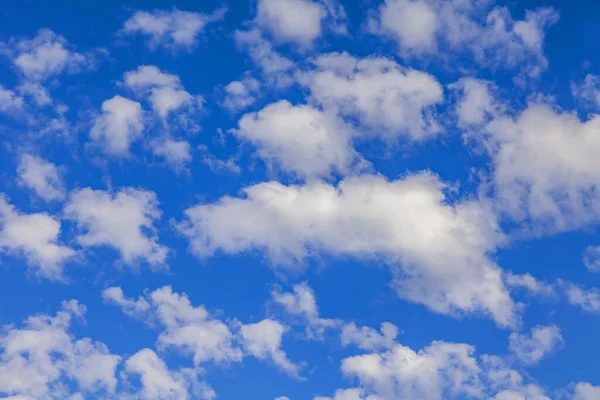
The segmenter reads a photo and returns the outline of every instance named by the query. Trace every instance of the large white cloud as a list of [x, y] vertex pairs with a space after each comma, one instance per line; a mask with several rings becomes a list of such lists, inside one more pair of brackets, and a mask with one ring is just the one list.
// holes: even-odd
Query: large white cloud
[[102, 113], [95, 117], [93, 125], [89, 135], [93, 142], [97, 145], [103, 148], [105, 152], [111, 155], [123, 157], [129, 155], [129, 149], [132, 143], [143, 134], [144, 126], [143, 110], [140, 103], [128, 99], [118, 95], [102, 103]]
[[33, 190], [36, 195], [47, 201], [62, 200], [65, 196], [65, 186], [62, 180], [60, 172], [56, 165], [50, 162], [44, 160], [37, 156], [28, 154], [22, 154], [19, 165], [17, 170], [21, 184]]
[[582, 120], [573, 113], [558, 111], [546, 104], [532, 103], [521, 113], [516, 116], [499, 116], [487, 125], [484, 142], [493, 162], [493, 180], [497, 198], [506, 214], [515, 219], [528, 222], [532, 230], [539, 232], [554, 232], [578, 228], [600, 220], [600, 200], [597, 195], [600, 182], [600, 136], [600, 117], [593, 115], [587, 120]]
[[198, 35], [203, 32], [207, 24], [220, 21], [224, 18], [226, 10], [222, 9], [217, 10], [211, 14], [204, 14], [174, 9], [170, 11], [162, 10], [155, 10], [151, 12], [143, 11], [137, 11], [125, 22], [122, 32], [127, 35], [131, 35], [140, 34], [148, 37], [147, 45], [151, 48], [155, 48], [160, 46], [175, 49], [192, 49], [197, 43]]
[[515, 323], [514, 305], [502, 281], [501, 271], [487, 256], [503, 241], [503, 237], [489, 208], [483, 202], [467, 201], [448, 204], [444, 195], [445, 186], [434, 174], [423, 172], [392, 181], [379, 176], [363, 176], [345, 179], [335, 186], [315, 181], [304, 186], [286, 186], [276, 182], [268, 182], [245, 188], [242, 197], [224, 197], [212, 204], [202, 204], [186, 210], [186, 219], [178, 226], [182, 233], [189, 238], [191, 251], [199, 257], [210, 257], [217, 251], [234, 254], [262, 248], [276, 264], [291, 265], [321, 251], [341, 256], [368, 257], [385, 257], [395, 275], [395, 287], [402, 298], [422, 304], [439, 313], [460, 314], [478, 311], [490, 315], [502, 326]]
[[320, 177], [327, 177], [334, 173], [347, 174], [363, 160], [354, 150], [351, 143], [354, 132], [352, 128], [341, 120], [337, 116], [306, 105], [293, 105], [285, 99], [267, 106], [258, 112], [244, 115], [239, 122], [239, 128], [232, 131], [236, 136], [255, 145], [259, 156], [270, 166], [275, 165], [285, 172], [297, 175], [303, 178]]
[[61, 222], [46, 213], [39, 213], [25, 214], [20, 212], [0, 194], [0, 251], [18, 254], [22, 254], [26, 259], [28, 265], [36, 275], [50, 279], [62, 279], [64, 263], [75, 255], [75, 250], [59, 243], [59, 238], [61, 231]]
[[544, 55], [543, 48], [546, 28], [558, 20], [558, 14], [553, 8], [540, 8], [534, 11], [527, 10], [523, 20], [514, 20], [507, 8], [497, 7], [490, 9], [493, 3], [488, 0], [386, 0], [379, 9], [377, 18], [370, 21], [371, 29], [376, 33], [396, 41], [401, 54], [408, 56], [439, 55], [448, 52], [471, 55], [477, 63], [487, 66], [515, 68], [521, 65], [525, 65], [525, 72], [532, 76], [536, 76], [547, 67], [547, 61]]
[[441, 130], [435, 115], [435, 106], [443, 102], [443, 88], [433, 76], [423, 72], [403, 67], [390, 59], [377, 57], [359, 59], [346, 53], [332, 53], [319, 56], [314, 62], [315, 68], [298, 74], [299, 81], [309, 88], [312, 101], [353, 120], [357, 120], [365, 128], [369, 128], [387, 140], [403, 137], [418, 140], [434, 136]]
[[141, 261], [145, 261], [154, 268], [164, 267], [168, 252], [168, 248], [159, 244], [154, 221], [160, 218], [161, 213], [159, 209], [156, 195], [152, 192], [129, 188], [123, 189], [116, 193], [86, 188], [72, 192], [64, 210], [66, 217], [74, 221], [81, 232], [75, 240], [83, 247], [110, 246], [118, 251], [123, 262], [132, 266]]

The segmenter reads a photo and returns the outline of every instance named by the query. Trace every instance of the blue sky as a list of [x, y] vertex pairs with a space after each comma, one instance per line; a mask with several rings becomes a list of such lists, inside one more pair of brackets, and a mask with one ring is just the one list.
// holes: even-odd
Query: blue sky
[[600, 75], [596, 48], [600, 2], [453, 0], [319, 0], [183, 1], [27, 2], [4, 4], [0, 10], [0, 142], [0, 325], [0, 399], [242, 399], [291, 400], [600, 399], [597, 338], [600, 310], [600, 195]]

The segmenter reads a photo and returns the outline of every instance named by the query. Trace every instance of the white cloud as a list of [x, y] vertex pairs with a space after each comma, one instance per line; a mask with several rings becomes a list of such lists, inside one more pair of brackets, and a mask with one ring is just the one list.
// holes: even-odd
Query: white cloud
[[10, 326], [5, 327], [0, 335], [0, 393], [11, 395], [26, 399], [67, 398], [68, 394], [66, 382], [87, 393], [101, 392], [113, 394], [118, 383], [114, 372], [121, 358], [110, 353], [104, 344], [92, 341], [88, 338], [76, 339], [68, 331], [73, 316], [82, 315], [86, 308], [75, 301], [62, 302], [66, 308], [55, 316], [41, 315], [29, 317], [21, 328]]
[[418, 352], [398, 344], [391, 349], [380, 354], [376, 353], [350, 357], [343, 360], [341, 368], [344, 375], [356, 377], [362, 385], [382, 398], [389, 399], [435, 399], [476, 396], [480, 394], [481, 389], [478, 377], [479, 369], [477, 361], [473, 356], [474, 348], [470, 345], [441, 342], [434, 342]]
[[594, 115], [587, 121], [580, 120], [575, 114], [556, 111], [544, 104], [531, 104], [517, 117], [500, 116], [487, 125], [484, 141], [493, 161], [493, 181], [497, 199], [507, 215], [516, 220], [526, 222], [529, 229], [536, 233], [563, 231], [580, 227], [600, 220], [600, 203], [597, 190], [600, 183], [600, 158], [596, 156], [600, 151], [600, 117]]
[[290, 42], [298, 44], [302, 46], [310, 46], [314, 40], [320, 36], [322, 31], [321, 23], [326, 16], [326, 11], [322, 5], [311, 0], [258, 0], [256, 21], [261, 28], [268, 31], [280, 42]]
[[210, 153], [207, 146], [203, 145], [199, 145], [198, 148], [202, 154], [202, 161], [211, 171], [216, 173], [225, 172], [236, 174], [238, 174], [241, 172], [241, 168], [236, 162], [235, 157], [231, 157], [226, 160], [219, 159], [214, 155]]
[[154, 10], [153, 12], [141, 11], [137, 11], [125, 22], [122, 32], [128, 35], [141, 34], [149, 37], [147, 44], [151, 48], [163, 47], [177, 49], [191, 49], [198, 43], [198, 35], [204, 31], [207, 24], [220, 21], [225, 17], [226, 9], [220, 9], [210, 14], [204, 14], [173, 9], [172, 11], [160, 10]]
[[600, 290], [596, 288], [589, 290], [585, 290], [573, 284], [566, 283], [564, 288], [567, 299], [569, 304], [581, 307], [583, 311], [587, 312], [594, 313], [600, 312]]
[[127, 86], [137, 92], [147, 97], [151, 105], [154, 112], [164, 121], [172, 112], [186, 107], [190, 111], [198, 110], [202, 105], [204, 99], [200, 96], [193, 96], [184, 89], [178, 76], [162, 72], [156, 66], [141, 65], [137, 70], [126, 72], [124, 76], [124, 81]]
[[77, 226], [81, 232], [76, 239], [79, 244], [84, 247], [109, 246], [119, 251], [122, 261], [127, 264], [134, 265], [140, 261], [145, 261], [153, 267], [164, 267], [168, 252], [168, 248], [159, 244], [154, 221], [160, 218], [161, 213], [158, 207], [158, 203], [155, 193], [131, 188], [126, 188], [116, 193], [112, 193], [87, 188], [72, 192], [64, 210], [66, 217], [76, 222]]
[[240, 81], [233, 81], [224, 87], [225, 97], [222, 103], [222, 106], [233, 112], [242, 110], [252, 105], [256, 100], [256, 96], [259, 95], [258, 91], [260, 87], [260, 83], [255, 79], [250, 77], [246, 77]]
[[558, 21], [558, 13], [552, 8], [539, 8], [534, 11], [527, 10], [523, 20], [514, 20], [507, 8], [499, 7], [489, 8], [494, 2], [474, 0], [386, 0], [379, 9], [377, 17], [369, 22], [372, 32], [392, 39], [397, 42], [400, 53], [405, 56], [436, 56], [452, 53], [460, 55], [470, 55], [478, 63], [485, 66], [515, 68], [524, 64], [526, 74], [536, 77], [548, 66], [543, 51], [543, 45], [546, 28]]
[[23, 98], [19, 96], [12, 90], [6, 89], [4, 86], [0, 85], [0, 112], [8, 114], [15, 113], [19, 113], [23, 108], [24, 103]]
[[375, 352], [349, 357], [342, 360], [341, 368], [344, 375], [358, 380], [360, 387], [336, 391], [333, 398], [316, 396], [313, 400], [396, 400], [413, 399], [426, 400], [463, 399], [467, 398], [505, 400], [550, 400], [544, 394], [544, 390], [534, 383], [529, 383], [516, 371], [509, 368], [501, 358], [484, 354], [478, 358], [474, 357], [475, 347], [465, 344], [436, 341], [417, 351], [397, 343], [381, 352]]
[[506, 285], [512, 289], [523, 289], [529, 292], [534, 295], [545, 296], [551, 296], [555, 294], [555, 286], [546, 282], [540, 281], [535, 278], [530, 274], [526, 273], [521, 275], [508, 273], [505, 276], [505, 281]]
[[234, 38], [236, 43], [239, 48], [248, 52], [251, 59], [262, 71], [268, 85], [274, 86], [280, 88], [287, 87], [293, 83], [293, 79], [291, 73], [295, 66], [294, 62], [274, 50], [272, 44], [262, 36], [261, 32], [257, 28], [244, 31], [236, 30]]
[[21, 184], [33, 190], [36, 195], [47, 201], [60, 200], [64, 199], [65, 195], [65, 187], [58, 168], [52, 163], [44, 160], [37, 156], [26, 154], [22, 154], [20, 162], [17, 170]]
[[251, 355], [259, 359], [268, 359], [288, 374], [297, 378], [302, 379], [299, 372], [301, 368], [289, 360], [285, 352], [281, 348], [282, 337], [287, 328], [277, 321], [266, 319], [257, 323], [242, 325], [240, 332], [242, 343], [246, 351]]
[[299, 81], [309, 88], [312, 101], [320, 104], [327, 110], [331, 109], [343, 116], [357, 120], [362, 126], [376, 132], [380, 136], [388, 140], [403, 136], [415, 140], [432, 137], [441, 131], [436, 119], [434, 107], [443, 101], [443, 88], [434, 77], [426, 73], [402, 67], [390, 59], [377, 57], [359, 59], [344, 53], [332, 53], [319, 56], [314, 62], [316, 68], [299, 74]]
[[44, 106], [52, 104], [52, 100], [48, 91], [48, 90], [37, 82], [28, 81], [21, 84], [17, 87], [17, 90], [21, 95], [32, 98], [35, 103], [39, 106]]
[[192, 159], [191, 151], [188, 141], [166, 138], [162, 140], [157, 140], [152, 142], [152, 150], [154, 154], [163, 158], [170, 166], [176, 170], [182, 170]]
[[488, 121], [490, 117], [496, 116], [500, 109], [500, 106], [490, 92], [493, 87], [492, 82], [471, 78], [461, 78], [460, 80], [449, 86], [453, 89], [461, 90], [461, 96], [457, 104], [456, 109], [459, 125], [459, 127], [468, 127], [474, 125], [478, 125]]
[[589, 246], [585, 249], [583, 258], [584, 264], [587, 269], [592, 272], [600, 272], [600, 246]]
[[592, 105], [596, 107], [600, 106], [600, 76], [592, 74], [588, 74], [585, 78], [582, 83], [577, 83], [573, 82], [571, 85], [571, 89], [573, 96], [580, 100], [584, 102]]
[[600, 398], [600, 387], [592, 385], [588, 383], [578, 383], [575, 388], [575, 392], [572, 400], [592, 400]]
[[383, 349], [388, 349], [394, 347], [396, 338], [399, 332], [398, 328], [394, 325], [388, 322], [381, 323], [380, 332], [372, 328], [365, 326], [359, 328], [353, 323], [345, 324], [342, 329], [341, 340], [343, 346], [354, 345], [361, 349], [375, 351]]
[[226, 196], [212, 204], [202, 204], [186, 210], [186, 218], [179, 226], [180, 231], [190, 239], [190, 250], [199, 257], [210, 257], [218, 250], [230, 255], [263, 248], [275, 264], [289, 266], [321, 251], [340, 256], [352, 256], [361, 258], [384, 257], [394, 273], [394, 283], [399, 295], [407, 300], [425, 305], [435, 312], [447, 314], [482, 312], [493, 317], [501, 325], [512, 325], [515, 321], [514, 305], [502, 281], [501, 270], [486, 256], [505, 240], [486, 202], [472, 201], [457, 202], [449, 206], [445, 197], [446, 186], [434, 175], [424, 172], [393, 181], [377, 176], [363, 176], [344, 179], [336, 187], [323, 182], [312, 182], [304, 186], [286, 186], [276, 182], [267, 182], [245, 188], [240, 199]]
[[66, 39], [50, 30], [46, 29], [41, 29], [34, 39], [28, 40], [20, 40], [14, 44], [14, 63], [28, 79], [35, 80], [42, 80], [65, 71], [70, 72], [76, 72], [93, 61], [88, 57], [69, 49], [69, 45]]
[[38, 276], [50, 279], [62, 279], [64, 263], [75, 255], [75, 251], [69, 247], [61, 245], [58, 240], [61, 232], [61, 225], [59, 221], [45, 213], [23, 214], [10, 205], [4, 197], [0, 194], [0, 250], [4, 252], [22, 254], [26, 259], [29, 266]]
[[[135, 375], [139, 375], [141, 380], [142, 386], [137, 398], [148, 400], [186, 400], [192, 398], [206, 399], [210, 400], [217, 396], [212, 389], [204, 383], [197, 381], [196, 373], [192, 370], [188, 369], [183, 369], [179, 371], [173, 371], [169, 370], [165, 363], [157, 356], [155, 352], [149, 349], [143, 349], [132, 356], [126, 361], [125, 366], [127, 373]], [[196, 390], [197, 397], [191, 397], [190, 392], [200, 384], [200, 391]]]
[[300, 105], [294, 106], [285, 99], [264, 108], [259, 112], [246, 114], [239, 120], [239, 128], [231, 131], [238, 137], [248, 141], [256, 147], [259, 157], [265, 161], [268, 166], [275, 165], [285, 172], [293, 174], [303, 178], [320, 177], [328, 177], [333, 173], [348, 174], [356, 165], [361, 163], [362, 159], [352, 148], [351, 140], [354, 133], [351, 127], [331, 113], [327, 113], [306, 105]]
[[92, 128], [90, 132], [90, 138], [97, 144], [102, 147], [106, 153], [116, 156], [127, 156], [132, 142], [142, 135], [144, 128], [143, 111], [140, 103], [127, 99], [117, 95], [111, 99], [107, 100], [102, 103], [102, 114], [96, 117]]
[[282, 306], [290, 314], [294, 316], [301, 317], [306, 325], [306, 333], [308, 338], [322, 338], [325, 330], [336, 327], [340, 325], [340, 321], [332, 319], [324, 319], [319, 316], [319, 311], [314, 292], [309, 286], [304, 282], [293, 286], [293, 293], [274, 291], [271, 294], [274, 302]]
[[234, 336], [227, 325], [222, 322], [211, 317], [204, 306], [193, 307], [187, 295], [174, 293], [171, 287], [165, 286], [136, 301], [123, 297], [121, 288], [109, 288], [103, 292], [103, 298], [107, 301], [121, 306], [127, 314], [150, 323], [156, 319], [164, 329], [160, 334], [157, 344], [160, 349], [172, 347], [180, 350], [185, 354], [191, 354], [196, 365], [211, 361], [219, 363], [241, 361], [243, 354], [233, 343]]
[[509, 340], [509, 347], [512, 353], [522, 362], [526, 364], [536, 364], [547, 354], [554, 351], [564, 343], [560, 330], [556, 325], [550, 326], [537, 326], [531, 329], [530, 335], [520, 334], [515, 332], [511, 333]]

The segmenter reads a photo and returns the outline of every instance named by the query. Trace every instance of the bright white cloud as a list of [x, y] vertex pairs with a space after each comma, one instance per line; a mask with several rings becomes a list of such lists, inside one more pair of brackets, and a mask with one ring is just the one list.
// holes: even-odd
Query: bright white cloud
[[332, 114], [324, 112], [310, 106], [300, 105], [295, 106], [284, 99], [265, 108], [258, 112], [246, 114], [239, 120], [239, 128], [232, 131], [237, 137], [248, 141], [256, 147], [259, 157], [265, 161], [269, 166], [275, 165], [285, 172], [297, 175], [303, 178], [320, 177], [328, 177], [333, 173], [348, 174], [356, 165], [361, 163], [362, 159], [352, 148], [351, 140], [354, 133], [351, 127]]
[[494, 119], [486, 128], [485, 144], [493, 160], [493, 179], [497, 198], [503, 210], [512, 218], [529, 222], [530, 228], [536, 233], [563, 231], [580, 227], [600, 220], [600, 200], [597, 195], [600, 182], [600, 137], [600, 117], [594, 115], [587, 121], [580, 120], [575, 114], [557, 111], [545, 104], [531, 104], [517, 117], [504, 116]]
[[[182, 369], [178, 371], [173, 371], [169, 370], [166, 364], [157, 356], [155, 352], [149, 349], [143, 349], [132, 356], [126, 361], [125, 366], [126, 371], [130, 374], [140, 376], [142, 387], [136, 398], [147, 400], [186, 400], [192, 398], [211, 400], [217, 396], [212, 389], [204, 383], [197, 381], [196, 372], [190, 369]], [[196, 396], [189, 395], [193, 390]]]
[[394, 283], [400, 296], [410, 301], [423, 304], [436, 312], [447, 314], [482, 312], [492, 316], [501, 326], [515, 323], [514, 305], [502, 281], [501, 271], [488, 257], [504, 239], [490, 210], [484, 202], [468, 201], [446, 204], [445, 185], [434, 175], [424, 172], [393, 181], [377, 176], [363, 176], [345, 179], [336, 186], [321, 182], [312, 182], [304, 186], [286, 186], [276, 182], [267, 182], [245, 188], [240, 199], [226, 196], [212, 204], [202, 204], [186, 210], [186, 220], [179, 225], [180, 231], [189, 238], [191, 251], [199, 257], [209, 257], [217, 251], [232, 254], [263, 248], [275, 264], [289, 265], [322, 251], [340, 256], [369, 257], [385, 257], [396, 277]]
[[340, 321], [332, 319], [324, 319], [319, 316], [319, 309], [316, 302], [316, 298], [313, 290], [304, 282], [293, 286], [293, 292], [285, 292], [273, 291], [271, 295], [275, 303], [281, 305], [290, 315], [302, 318], [306, 326], [306, 333], [308, 338], [314, 338], [318, 339], [322, 338], [325, 330], [336, 327], [340, 325]]
[[200, 96], [193, 96], [184, 89], [178, 76], [162, 72], [154, 66], [142, 65], [137, 70], [126, 72], [124, 76], [124, 81], [127, 86], [137, 92], [147, 97], [154, 111], [164, 122], [171, 113], [184, 107], [191, 111], [198, 110], [202, 105], [204, 99]]
[[221, 9], [217, 10], [211, 14], [204, 14], [173, 9], [172, 11], [160, 10], [155, 10], [151, 12], [143, 11], [137, 11], [125, 22], [122, 32], [127, 35], [141, 34], [145, 36], [149, 37], [147, 44], [151, 48], [163, 47], [175, 49], [192, 49], [197, 43], [199, 34], [203, 32], [207, 24], [220, 21], [225, 17], [226, 9]]
[[359, 348], [365, 350], [377, 351], [383, 349], [388, 349], [394, 347], [396, 338], [399, 332], [398, 328], [394, 325], [388, 322], [381, 323], [380, 332], [372, 328], [365, 326], [359, 328], [354, 323], [350, 323], [343, 326], [341, 336], [341, 342], [343, 346], [354, 345]]
[[71, 50], [69, 45], [65, 38], [47, 29], [41, 29], [34, 39], [28, 40], [20, 40], [14, 44], [14, 63], [28, 79], [35, 80], [42, 80], [65, 71], [70, 72], [76, 72], [86, 65], [93, 61], [88, 57]]
[[63, 382], [68, 382], [82, 391], [88, 393], [101, 392], [113, 394], [118, 383], [114, 373], [121, 357], [111, 354], [104, 344], [92, 341], [88, 338], [77, 339], [68, 332], [73, 317], [80, 317], [85, 311], [85, 307], [73, 300], [69, 302], [63, 302], [64, 310], [58, 312], [56, 316], [41, 315], [29, 317], [21, 327], [7, 326], [0, 335], [0, 394], [16, 395], [26, 399], [67, 398], [69, 393]]
[[241, 339], [246, 352], [259, 359], [269, 359], [277, 366], [290, 375], [300, 379], [302, 379], [300, 375], [300, 367], [289, 360], [286, 354], [281, 348], [283, 335], [287, 329], [285, 326], [278, 322], [270, 319], [266, 319], [257, 323], [243, 325], [240, 330]]
[[234, 336], [227, 325], [219, 320], [213, 319], [203, 305], [196, 307], [191, 304], [187, 295], [174, 293], [171, 287], [165, 286], [137, 300], [127, 299], [120, 288], [109, 288], [102, 293], [105, 301], [121, 306], [126, 314], [148, 322], [156, 320], [164, 329], [160, 334], [157, 344], [160, 349], [175, 348], [186, 354], [191, 354], [196, 365], [212, 361], [219, 363], [240, 361], [244, 354], [233, 344]]
[[315, 61], [315, 69], [299, 74], [299, 81], [310, 89], [311, 99], [328, 110], [334, 110], [339, 114], [353, 120], [357, 119], [361, 125], [387, 140], [403, 136], [415, 140], [432, 137], [441, 131], [435, 116], [435, 106], [443, 101], [443, 88], [434, 77], [426, 73], [402, 67], [390, 59], [377, 57], [359, 59], [344, 53], [332, 53], [319, 56]]
[[155, 193], [131, 188], [123, 189], [116, 193], [110, 193], [105, 191], [87, 188], [71, 192], [69, 200], [64, 209], [67, 218], [75, 221], [80, 232], [76, 239], [82, 247], [109, 246], [118, 251], [123, 262], [132, 266], [141, 261], [145, 261], [154, 268], [164, 267], [168, 252], [168, 248], [159, 244], [154, 223], [161, 215]]
[[127, 156], [129, 153], [129, 149], [133, 141], [142, 136], [144, 128], [143, 110], [140, 103], [125, 98], [118, 95], [102, 103], [102, 114], [95, 117], [93, 126], [90, 132], [90, 138], [107, 153], [116, 156]]
[[512, 353], [522, 362], [526, 364], [536, 364], [549, 353], [554, 351], [564, 343], [560, 330], [556, 325], [550, 326], [537, 326], [531, 329], [530, 334], [520, 334], [515, 332], [511, 333], [509, 340], [509, 347]]
[[19, 178], [21, 184], [26, 187], [34, 191], [36, 195], [47, 201], [60, 200], [64, 199], [65, 195], [65, 187], [58, 168], [52, 163], [44, 160], [37, 156], [28, 154], [23, 154], [21, 158], [17, 171]]
[[386, 0], [378, 11], [378, 17], [370, 21], [371, 30], [375, 33], [392, 39], [397, 42], [400, 53], [406, 56], [438, 55], [446, 52], [471, 55], [477, 63], [485, 66], [514, 68], [525, 64], [526, 74], [536, 77], [548, 66], [543, 50], [546, 29], [558, 20], [558, 13], [552, 8], [540, 8], [534, 11], [527, 10], [523, 20], [514, 20], [507, 8], [499, 7], [490, 8], [493, 2], [485, 0]]
[[345, 376], [358, 379], [360, 387], [337, 391], [333, 398], [316, 396], [313, 400], [400, 400], [409, 399], [432, 400], [463, 399], [467, 398], [505, 400], [550, 400], [544, 394], [544, 390], [533, 383], [528, 383], [518, 372], [507, 367], [504, 361], [497, 356], [483, 355], [477, 359], [474, 355], [474, 347], [466, 344], [435, 341], [418, 351], [397, 343], [382, 351], [349, 357], [343, 360], [341, 368]]
[[66, 261], [72, 258], [75, 254], [74, 250], [59, 243], [59, 238], [61, 231], [61, 225], [59, 221], [46, 213], [25, 214], [20, 212], [0, 194], [0, 251], [15, 254], [23, 255], [32, 271], [38, 276], [54, 280], [63, 278], [63, 268]]
[[505, 281], [506, 285], [513, 289], [522, 289], [527, 291], [534, 295], [546, 297], [551, 296], [555, 294], [555, 285], [546, 282], [540, 281], [535, 278], [530, 274], [524, 274], [520, 275], [507, 273], [509, 274], [505, 274]]
[[322, 31], [321, 23], [326, 16], [326, 11], [322, 5], [317, 2], [310, 0], [258, 0], [256, 21], [261, 28], [268, 31], [280, 42], [292, 42], [304, 46], [310, 46], [314, 40], [320, 36]]

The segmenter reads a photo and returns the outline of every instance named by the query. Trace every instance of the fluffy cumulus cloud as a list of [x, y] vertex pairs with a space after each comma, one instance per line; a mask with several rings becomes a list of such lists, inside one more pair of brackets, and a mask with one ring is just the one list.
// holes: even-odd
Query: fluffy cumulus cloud
[[593, 116], [583, 121], [573, 113], [557, 111], [548, 104], [532, 103], [521, 113], [515, 116], [499, 116], [487, 125], [484, 141], [493, 161], [493, 180], [498, 199], [504, 211], [512, 218], [531, 222], [531, 230], [556, 232], [577, 228], [598, 221], [600, 216], [600, 204], [597, 187], [600, 182], [600, 161], [596, 156], [600, 148], [600, 118]]
[[242, 326], [240, 332], [242, 343], [247, 353], [259, 359], [267, 359], [271, 361], [282, 370], [294, 377], [301, 379], [299, 373], [300, 367], [289, 360], [285, 352], [281, 349], [282, 341], [282, 337], [287, 328], [279, 322], [270, 319], [266, 319], [254, 324], [247, 324]]
[[417, 351], [396, 342], [381, 352], [373, 352], [349, 357], [342, 360], [341, 367], [342, 373], [349, 378], [353, 378], [360, 383], [360, 387], [337, 390], [333, 397], [316, 396], [314, 400], [393, 400], [414, 399], [433, 400], [470, 398], [475, 399], [491, 399], [502, 400], [515, 399], [550, 400], [544, 395], [544, 390], [533, 382], [529, 382], [517, 371], [510, 368], [500, 357], [488, 355], [475, 356], [475, 347], [466, 344], [436, 341]]
[[70, 72], [77, 72], [82, 68], [90, 65], [93, 61], [90, 57], [76, 52], [71, 47], [65, 38], [48, 29], [41, 29], [33, 39], [24, 39], [13, 42], [11, 51], [14, 64], [23, 74], [27, 78], [35, 81], [39, 81], [61, 73], [65, 71]]
[[204, 14], [187, 11], [182, 11], [174, 8], [173, 10], [136, 11], [124, 24], [122, 33], [126, 35], [142, 35], [147, 37], [147, 43], [150, 48], [164, 47], [174, 49], [192, 49], [197, 43], [198, 37], [205, 29], [207, 24], [219, 21], [225, 17], [226, 9], [219, 9], [210, 14]]
[[260, 82], [253, 78], [247, 77], [239, 81], [233, 81], [226, 85], [224, 89], [225, 96], [222, 103], [223, 107], [233, 112], [244, 109], [252, 105], [256, 100], [260, 86]]
[[394, 347], [396, 338], [398, 336], [399, 330], [395, 325], [388, 322], [381, 323], [380, 332], [367, 326], [357, 327], [355, 323], [349, 323], [344, 325], [341, 332], [341, 339], [342, 345], [346, 346], [353, 345], [364, 350], [371, 350], [376, 351], [382, 349], [386, 349]]
[[270, 319], [265, 319], [255, 323], [243, 324], [238, 321], [224, 322], [211, 316], [204, 306], [193, 306], [187, 295], [173, 292], [172, 288], [167, 286], [156, 290], [136, 300], [125, 297], [121, 288], [115, 287], [106, 289], [103, 293], [104, 302], [120, 306], [125, 313], [135, 318], [145, 321], [151, 325], [159, 324], [162, 328], [156, 344], [160, 350], [174, 349], [193, 358], [194, 365], [198, 367], [209, 362], [213, 362], [220, 365], [240, 362], [246, 356], [252, 356], [261, 360], [268, 360], [289, 375], [299, 378], [300, 367], [289, 360], [286, 353], [281, 349], [283, 336], [288, 328], [280, 322]]
[[47, 201], [62, 200], [65, 196], [65, 189], [60, 172], [59, 168], [52, 163], [44, 160], [37, 156], [28, 154], [23, 154], [18, 167], [18, 173], [21, 184], [30, 189], [38, 196]]
[[35, 213], [27, 214], [21, 212], [8, 202], [4, 196], [0, 195], [0, 251], [5, 253], [23, 256], [33, 273], [38, 276], [50, 279], [62, 279], [64, 264], [76, 254], [75, 250], [60, 243], [61, 227], [60, 221], [46, 213]]
[[558, 327], [554, 325], [550, 326], [535, 326], [528, 335], [524, 335], [513, 332], [510, 336], [510, 349], [519, 360], [527, 364], [533, 364], [538, 363], [546, 354], [555, 350], [563, 344], [563, 338]]
[[87, 188], [77, 190], [71, 193], [68, 201], [64, 208], [65, 217], [75, 222], [80, 232], [76, 239], [77, 243], [84, 247], [108, 246], [113, 248], [119, 252], [121, 261], [130, 265], [135, 265], [140, 262], [145, 262], [154, 268], [164, 267], [168, 253], [168, 248], [159, 244], [154, 223], [161, 216], [156, 195], [152, 192], [130, 188], [126, 188], [114, 193]]
[[441, 129], [435, 115], [435, 106], [444, 100], [443, 88], [433, 76], [423, 72], [403, 67], [390, 59], [379, 57], [359, 59], [346, 53], [332, 53], [319, 56], [314, 62], [314, 69], [301, 73], [298, 78], [302, 84], [309, 88], [312, 101], [349, 119], [358, 121], [363, 127], [388, 140], [400, 137], [406, 137], [413, 140], [418, 140], [435, 136]]
[[197, 373], [191, 369], [182, 369], [178, 371], [170, 371], [164, 361], [159, 358], [155, 352], [150, 349], [143, 349], [132, 356], [125, 362], [125, 369], [128, 374], [139, 376], [142, 386], [136, 398], [147, 400], [178, 399], [185, 400], [193, 398], [210, 400], [216, 397], [215, 392], [205, 383], [197, 380]]
[[117, 383], [115, 371], [121, 357], [112, 354], [104, 344], [95, 342], [88, 338], [76, 339], [69, 331], [73, 318], [81, 317], [85, 311], [85, 307], [73, 300], [62, 304], [64, 309], [58, 312], [56, 316], [40, 315], [29, 317], [21, 327], [10, 326], [3, 330], [0, 336], [0, 394], [13, 395], [19, 398], [34, 398], [39, 399], [66, 398], [71, 394], [69, 388], [74, 386], [84, 393], [114, 394]]
[[293, 174], [303, 178], [318, 177], [327, 177], [336, 172], [345, 175], [361, 162], [362, 158], [354, 151], [351, 142], [354, 132], [352, 128], [341, 120], [334, 114], [325, 112], [307, 105], [293, 105], [285, 99], [266, 107], [258, 112], [244, 115], [239, 122], [239, 128], [232, 131], [236, 136], [255, 145], [258, 155], [269, 165], [278, 167], [285, 172]]
[[20, 113], [23, 107], [24, 103], [24, 99], [12, 90], [6, 89], [4, 86], [0, 85], [0, 112], [5, 113], [9, 115], [14, 115]]
[[243, 197], [224, 197], [215, 203], [199, 205], [186, 210], [186, 219], [179, 226], [180, 231], [190, 239], [190, 249], [199, 257], [209, 257], [217, 251], [234, 254], [255, 249], [263, 249], [275, 264], [291, 265], [319, 252], [362, 258], [384, 256], [396, 276], [394, 283], [400, 296], [410, 301], [423, 304], [436, 312], [450, 314], [480, 311], [490, 315], [501, 325], [512, 325], [515, 321], [514, 305], [503, 283], [501, 271], [488, 256], [504, 239], [484, 202], [466, 201], [450, 205], [445, 202], [445, 185], [434, 175], [424, 172], [390, 182], [383, 177], [366, 175], [343, 180], [336, 186], [321, 182], [313, 182], [303, 186], [286, 186], [276, 182], [268, 182], [245, 188]]
[[93, 143], [99, 147], [108, 154], [119, 157], [128, 156], [131, 143], [143, 134], [144, 128], [144, 123], [143, 112], [141, 104], [118, 95], [103, 102], [101, 109], [102, 113], [95, 117], [89, 136]]
[[178, 76], [163, 72], [155, 66], [142, 65], [135, 70], [126, 72], [124, 76], [124, 81], [125, 85], [140, 94], [146, 96], [154, 112], [164, 121], [173, 112], [179, 109], [186, 108], [190, 111], [196, 111], [202, 104], [203, 100], [201, 96], [193, 96], [184, 89]]
[[396, 41], [401, 55], [412, 56], [435, 55], [445, 51], [471, 55], [477, 63], [490, 66], [514, 68], [524, 64], [528, 75], [537, 76], [548, 66], [543, 51], [543, 44], [547, 28], [558, 21], [558, 12], [551, 8], [540, 8], [534, 11], [527, 10], [523, 20], [514, 20], [508, 9], [501, 7], [491, 7], [493, 2], [486, 0], [385, 0], [378, 12], [378, 16], [369, 22], [373, 32], [390, 38]]

